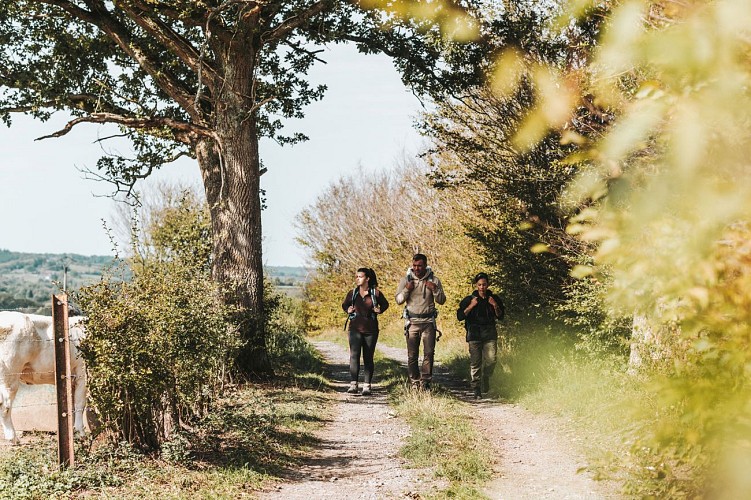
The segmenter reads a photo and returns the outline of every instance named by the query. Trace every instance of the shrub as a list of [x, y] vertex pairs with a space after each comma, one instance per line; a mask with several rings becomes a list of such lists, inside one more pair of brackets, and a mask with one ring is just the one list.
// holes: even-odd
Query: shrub
[[128, 282], [104, 278], [99, 283], [85, 287], [78, 293], [78, 301], [88, 316], [86, 321], [87, 337], [80, 347], [89, 372], [89, 386], [93, 403], [104, 425], [117, 440], [124, 440], [144, 449], [155, 450], [171, 435], [174, 426], [179, 425], [205, 413], [222, 384], [228, 358], [237, 345], [236, 337], [228, 321], [228, 312], [221, 302], [219, 292], [209, 278], [177, 263], [163, 264], [142, 269]]

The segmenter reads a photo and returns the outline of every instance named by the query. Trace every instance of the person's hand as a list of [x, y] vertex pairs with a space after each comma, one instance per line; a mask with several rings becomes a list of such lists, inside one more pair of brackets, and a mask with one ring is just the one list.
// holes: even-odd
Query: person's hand
[[411, 291], [415, 288], [415, 284], [413, 280], [408, 280], [405, 286], [405, 289], [409, 291]]
[[380, 306], [376, 305], [373, 308], [373, 312], [377, 314], [378, 314], [382, 311], [381, 310]]
[[464, 315], [466, 315], [476, 306], [478, 302], [478, 298], [475, 296], [473, 296], [470, 302], [464, 310]]
[[430, 281], [426, 281], [426, 287], [432, 292], [433, 292], [437, 289], [437, 285], [434, 282]]
[[352, 304], [347, 310], [348, 313], [352, 313], [355, 312], [355, 308]]
[[488, 302], [494, 309], [497, 317], [500, 315], [500, 307], [498, 303], [495, 300], [492, 295], [488, 298]]

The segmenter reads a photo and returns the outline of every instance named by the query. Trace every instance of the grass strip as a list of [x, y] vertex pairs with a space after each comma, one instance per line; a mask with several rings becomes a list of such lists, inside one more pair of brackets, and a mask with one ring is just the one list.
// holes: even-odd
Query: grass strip
[[432, 468], [437, 487], [424, 494], [427, 498], [449, 498], [471, 499], [486, 498], [480, 491], [481, 485], [491, 477], [491, 467], [487, 460], [486, 444], [480, 434], [473, 428], [470, 410], [467, 405], [440, 391], [412, 391], [407, 388], [404, 369], [397, 361], [377, 355], [376, 372], [381, 380], [389, 389], [390, 403], [410, 427], [411, 431], [400, 451], [401, 455], [408, 460], [413, 468]]

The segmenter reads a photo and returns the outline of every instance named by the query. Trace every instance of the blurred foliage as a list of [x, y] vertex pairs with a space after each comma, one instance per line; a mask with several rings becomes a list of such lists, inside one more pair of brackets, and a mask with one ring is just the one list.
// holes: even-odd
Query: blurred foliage
[[[579, 172], [560, 202], [577, 213], [567, 231], [596, 246], [593, 258], [595, 277], [608, 276], [607, 308], [646, 321], [642, 337], [657, 346], [663, 371], [653, 373], [656, 399], [648, 411], [659, 418], [640, 428], [634, 439], [634, 452], [653, 464], [650, 495], [748, 497], [751, 487], [740, 465], [751, 461], [747, 440], [750, 402], [748, 374], [751, 358], [748, 287], [749, 183], [747, 160], [751, 147], [748, 116], [751, 106], [748, 32], [751, 27], [751, 5], [745, 1], [657, 1], [631, 0], [611, 4], [598, 46], [588, 65], [570, 70], [549, 93], [547, 99], [574, 116], [576, 107], [590, 101], [610, 121], [604, 133], [575, 135], [580, 150], [568, 159], [579, 166]], [[571, 15], [589, 17], [602, 2], [583, 1], [571, 3], [573, 10], [561, 15], [559, 26], [567, 26]], [[550, 119], [538, 124], [535, 140], [551, 129], [570, 130], [569, 124]]]

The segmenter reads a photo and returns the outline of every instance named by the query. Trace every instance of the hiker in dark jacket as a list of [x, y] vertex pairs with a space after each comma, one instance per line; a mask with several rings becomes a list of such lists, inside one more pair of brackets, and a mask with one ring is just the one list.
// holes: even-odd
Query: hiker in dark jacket
[[469, 345], [471, 385], [475, 398], [480, 399], [482, 392], [488, 392], [490, 379], [495, 367], [497, 356], [497, 342], [498, 334], [495, 321], [504, 319], [504, 308], [502, 300], [488, 289], [489, 282], [487, 274], [479, 273], [474, 277], [475, 291], [460, 302], [457, 312], [457, 320], [465, 322], [466, 338]]
[[348, 313], [349, 328], [350, 364], [351, 383], [347, 393], [357, 393], [360, 367], [360, 357], [362, 352], [364, 370], [364, 381], [362, 389], [362, 395], [371, 395], [371, 386], [374, 369], [374, 354], [379, 332], [379, 328], [377, 315], [383, 313], [389, 307], [389, 303], [379, 290], [375, 272], [369, 268], [358, 268], [355, 279], [356, 284], [354, 289], [349, 291], [342, 304], [343, 310]]

